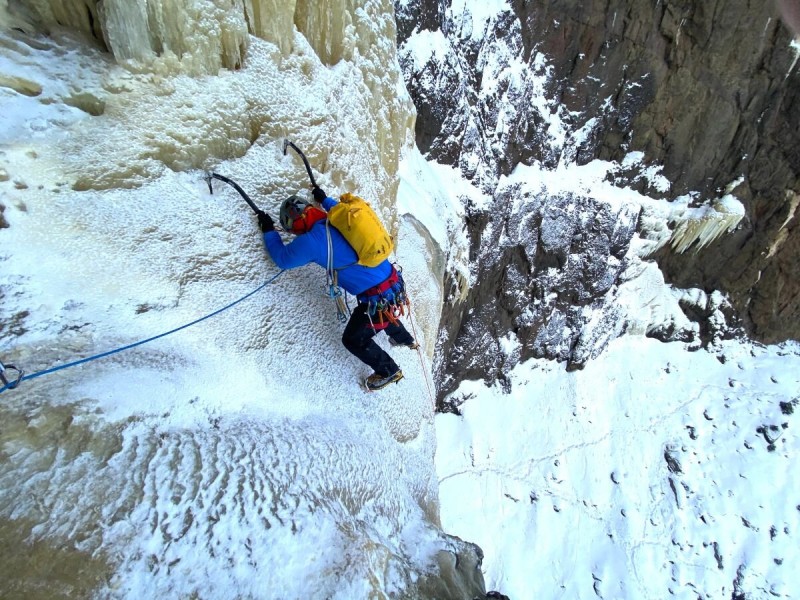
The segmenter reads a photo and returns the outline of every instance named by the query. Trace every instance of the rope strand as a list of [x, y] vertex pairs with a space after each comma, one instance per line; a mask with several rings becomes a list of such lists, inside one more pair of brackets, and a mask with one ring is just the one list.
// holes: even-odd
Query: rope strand
[[332, 237], [330, 231], [330, 222], [326, 219], [325, 223], [327, 242], [327, 260], [326, 271], [329, 297], [334, 300], [337, 313], [337, 318], [340, 323], [346, 323], [350, 316], [349, 306], [346, 299], [342, 297], [342, 291], [338, 284], [338, 272], [334, 267]]
[[433, 412], [435, 415], [436, 407], [435, 398], [432, 391], [432, 385], [429, 379], [428, 374], [423, 357], [421, 348], [420, 339], [417, 334], [414, 320], [412, 316], [411, 303], [409, 298], [407, 305], [408, 307], [408, 316], [411, 323], [414, 338], [417, 342], [417, 352], [421, 363], [423, 374], [431, 403]]
[[32, 379], [61, 370], [109, 356], [167, 336], [196, 324], [217, 315], [226, 310], [242, 302], [252, 296], [277, 279], [285, 270], [281, 270], [277, 274], [254, 290], [235, 301], [215, 311], [184, 325], [158, 335], [112, 350], [74, 361], [55, 367], [27, 375], [21, 376], [11, 383], [6, 383], [0, 390], [0, 394], [7, 389], [14, 389], [23, 381]]

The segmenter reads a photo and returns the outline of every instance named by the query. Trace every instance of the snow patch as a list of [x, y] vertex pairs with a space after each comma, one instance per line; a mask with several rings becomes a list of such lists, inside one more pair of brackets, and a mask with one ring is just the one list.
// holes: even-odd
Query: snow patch
[[629, 152], [623, 160], [621, 164], [622, 169], [627, 169], [635, 167], [640, 167], [640, 173], [634, 181], [635, 184], [639, 179], [645, 179], [652, 188], [660, 192], [668, 192], [671, 187], [669, 180], [662, 175], [663, 166], [659, 165], [651, 165], [641, 168], [644, 164], [644, 153], [640, 152]]
[[[767, 590], [788, 598], [794, 591], [794, 571], [785, 567], [800, 559], [800, 545], [795, 540], [800, 523], [795, 494], [799, 482], [792, 461], [799, 441], [794, 417], [786, 415], [800, 388], [800, 348], [796, 344], [767, 348], [724, 342], [716, 355], [631, 335], [614, 340], [601, 357], [588, 363], [584, 370], [571, 373], [545, 360], [530, 360], [512, 369], [510, 390], [488, 382], [463, 382], [456, 394], [467, 398], [460, 415], [442, 414], [436, 420], [439, 448], [436, 458], [443, 526], [452, 533], [478, 543], [484, 551], [487, 589], [497, 589], [513, 598], [552, 597], [555, 589], [562, 596], [582, 600], [604, 598], [730, 597], [739, 572], [747, 590]], [[531, 565], [547, 565], [531, 572]]]
[[477, 41], [484, 39], [487, 28], [493, 19], [503, 12], [510, 10], [508, 0], [487, 0], [479, 2], [468, 0], [453, 0], [446, 12], [448, 18], [457, 23], [462, 33], [462, 37], [466, 37]]
[[446, 56], [451, 52], [450, 43], [440, 30], [433, 31], [427, 30], [423, 30], [415, 33], [404, 46], [405, 54], [413, 59], [413, 68], [420, 72], [429, 62], [440, 63], [444, 61]]

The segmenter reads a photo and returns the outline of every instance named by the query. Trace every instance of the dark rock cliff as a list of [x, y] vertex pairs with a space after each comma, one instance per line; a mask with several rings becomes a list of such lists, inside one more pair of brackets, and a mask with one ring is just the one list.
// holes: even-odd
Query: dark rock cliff
[[702, 252], [679, 255], [664, 249], [657, 258], [668, 279], [680, 286], [696, 286], [727, 291], [753, 335], [767, 342], [800, 337], [800, 300], [797, 283], [800, 272], [800, 237], [794, 231], [797, 226], [797, 195], [800, 190], [800, 70], [789, 30], [782, 24], [771, 2], [742, 3], [723, 0], [700, 3], [684, 1], [642, 2], [630, 0], [622, 2], [514, 2], [514, 9], [523, 24], [525, 47], [536, 48], [551, 58], [556, 70], [553, 93], [571, 111], [583, 112], [585, 118], [604, 114], [601, 102], [612, 96], [614, 109], [606, 114], [590, 146], [584, 149], [580, 158], [620, 159], [629, 150], [642, 150], [649, 161], [664, 165], [664, 174], [672, 183], [671, 197], [693, 191], [710, 195], [743, 176], [743, 182], [736, 190], [748, 213], [741, 229]]
[[[401, 64], [418, 112], [416, 131], [419, 148], [434, 160], [455, 165], [495, 201], [491, 211], [468, 210], [468, 226], [474, 246], [498, 248], [484, 254], [473, 248], [477, 284], [464, 304], [444, 318], [440, 363], [447, 375], [440, 381], [442, 396], [463, 376], [503, 376], [496, 340], [511, 330], [523, 342], [522, 355], [545, 355], [578, 366], [588, 357], [581, 350], [587, 304], [604, 304], [609, 323], [613, 312], [606, 295], [619, 280], [623, 265], [596, 268], [595, 253], [620, 259], [636, 223], [630, 215], [605, 215], [588, 225], [575, 219], [555, 248], [536, 233], [548, 207], [536, 207], [525, 244], [497, 244], [498, 220], [522, 218], [505, 212], [509, 190], [496, 190], [498, 181], [519, 163], [552, 166], [564, 160], [585, 164], [594, 159], [621, 161], [630, 151], [644, 152], [645, 164], [662, 165], [671, 190], [648, 189], [636, 169], [619, 180], [653, 197], [672, 199], [689, 192], [715, 197], [732, 184], [747, 213], [736, 230], [697, 252], [693, 247], [681, 255], [667, 246], [654, 255], [667, 280], [678, 286], [727, 292], [739, 319], [749, 333], [765, 343], [800, 337], [800, 244], [797, 209], [800, 198], [800, 61], [790, 33], [772, 2], [607, 0], [600, 2], [511, 0], [510, 10], [487, 22], [487, 29], [474, 35], [474, 20], [453, 12], [447, 0], [413, 0], [396, 4]], [[440, 30], [448, 42], [446, 53], [422, 65], [403, 53], [403, 45], [415, 32]], [[507, 77], [495, 65], [506, 57], [523, 62], [530, 75], [548, 70], [547, 90], [535, 90], [532, 76]], [[586, 129], [590, 134], [560, 146], [553, 144], [548, 112], [557, 115], [570, 132]], [[458, 348], [481, 341], [488, 348], [483, 357], [462, 356]], [[555, 203], [589, 206], [591, 198], [550, 200]], [[549, 298], [548, 308], [529, 309], [528, 299]], [[552, 265], [562, 270], [563, 280], [541, 277]], [[547, 107], [530, 100], [538, 92], [548, 99]], [[568, 264], [563, 252], [572, 253], [580, 264]]]
[[[470, 226], [476, 233], [470, 253], [475, 262], [475, 282], [466, 301], [459, 306], [460, 314], [451, 314], [448, 323], [459, 323], [459, 329], [447, 333], [452, 336], [443, 361], [446, 371], [440, 382], [442, 391], [452, 390], [462, 378], [496, 378], [505, 385], [507, 371], [520, 361], [532, 357], [547, 357], [567, 362], [567, 368], [579, 368], [611, 339], [620, 334], [624, 324], [615, 305], [616, 285], [621, 282], [626, 265], [624, 256], [636, 225], [638, 215], [627, 207], [614, 210], [608, 205], [588, 197], [571, 194], [555, 197], [528, 196], [513, 184], [496, 190], [494, 212], [473, 214]], [[504, 343], [506, 339], [523, 341], [520, 345]], [[515, 201], [522, 205], [518, 211], [510, 207]]]

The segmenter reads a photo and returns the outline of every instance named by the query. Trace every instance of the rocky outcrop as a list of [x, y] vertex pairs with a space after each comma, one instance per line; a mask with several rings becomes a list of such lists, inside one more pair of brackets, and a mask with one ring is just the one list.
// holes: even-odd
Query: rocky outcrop
[[[746, 212], [736, 231], [697, 251], [695, 245], [682, 254], [666, 246], [654, 256], [668, 281], [678, 286], [725, 291], [747, 331], [766, 343], [800, 337], [800, 238], [797, 234], [800, 175], [800, 69], [798, 49], [772, 3], [755, 3], [622, 0], [588, 3], [572, 0], [556, 3], [514, 0], [506, 11], [482, 20], [450, 9], [449, 2], [420, 0], [396, 4], [401, 61], [407, 84], [417, 107], [417, 139], [420, 149], [439, 162], [457, 165], [483, 191], [495, 196], [491, 216], [473, 210], [468, 225], [474, 244], [496, 243], [497, 229], [487, 226], [492, 219], [514, 219], [496, 185], [517, 165], [537, 162], [550, 167], [565, 162], [584, 164], [596, 159], [620, 161], [630, 152], [643, 152], [645, 162], [618, 177], [617, 183], [669, 201], [690, 192], [709, 198], [733, 190]], [[556, 280], [541, 281], [540, 274], [549, 266], [564, 267], [564, 256], [539, 237], [534, 245], [478, 256], [477, 277], [466, 306], [442, 322], [446, 340], [440, 349], [447, 356], [455, 339], [476, 338], [483, 328], [494, 341], [512, 332], [522, 337], [523, 354], [546, 355], [580, 364], [580, 329], [568, 316], [602, 300], [606, 284], [592, 283], [586, 277], [615, 278], [614, 270], [581, 268], [582, 284]], [[559, 309], [526, 313], [522, 302], [509, 302], [506, 290], [517, 275], [528, 282], [510, 287], [543, 298], [555, 292]], [[570, 248], [588, 259], [591, 235], [610, 236], [607, 230], [590, 231], [583, 226], [571, 231]], [[450, 358], [449, 379], [477, 374], [479, 358]], [[649, 165], [661, 165], [670, 189], [651, 189], [641, 171]], [[542, 342], [559, 313], [568, 332], [558, 344]], [[429, 36], [429, 56], [403, 45], [412, 34]], [[502, 359], [495, 343], [482, 362], [496, 372]], [[630, 224], [608, 219], [605, 225], [627, 230]], [[622, 251], [609, 242], [610, 257]], [[548, 213], [540, 206], [538, 220]], [[575, 206], [592, 202], [584, 197]]]
[[435, 576], [420, 578], [404, 597], [413, 598], [458, 598], [474, 600], [483, 600], [497, 597], [495, 592], [486, 593], [481, 567], [484, 556], [482, 550], [477, 545], [466, 542], [454, 536], [449, 536], [450, 546], [448, 551], [439, 551], [434, 559], [437, 567]]
[[[589, 197], [566, 194], [555, 197], [529, 196], [515, 184], [498, 189], [492, 213], [478, 211], [468, 216], [473, 242], [471, 253], [476, 263], [475, 282], [465, 303], [458, 306], [459, 312], [444, 319], [439, 358], [444, 376], [440, 380], [440, 398], [444, 398], [463, 378], [495, 379], [508, 386], [507, 372], [520, 361], [532, 357], [546, 357], [566, 362], [568, 369], [580, 368], [624, 329], [625, 321], [616, 301], [617, 286], [625, 279], [626, 255], [639, 215], [628, 207], [616, 209]], [[460, 400], [452, 397], [441, 409], [456, 410]]]

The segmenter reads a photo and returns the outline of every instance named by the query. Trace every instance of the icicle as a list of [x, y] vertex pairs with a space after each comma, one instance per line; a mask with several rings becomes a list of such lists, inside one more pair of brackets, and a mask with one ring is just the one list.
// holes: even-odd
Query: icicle
[[732, 230], [740, 221], [745, 213], [743, 205], [733, 195], [727, 195], [716, 200], [711, 206], [707, 205], [696, 208], [687, 208], [671, 218], [671, 223], [676, 226], [670, 239], [672, 247], [678, 252], [683, 253], [697, 241], [697, 250], [706, 246], [723, 234]]
[[359, 34], [371, 39], [374, 35], [371, 30], [371, 24], [363, 31], [354, 31], [352, 8], [347, 0], [327, 0], [323, 2], [316, 0], [299, 0], [295, 9], [294, 21], [299, 31], [304, 34], [322, 62], [328, 65], [334, 65], [342, 59], [349, 59], [352, 49], [347, 39], [348, 36], [358, 39]]
[[178, 71], [194, 75], [218, 72], [220, 68], [236, 69], [242, 66], [248, 43], [248, 20], [257, 14], [262, 28], [256, 27], [256, 34], [265, 31], [263, 24], [269, 22], [281, 24], [273, 26], [273, 34], [277, 38], [280, 27], [288, 30], [284, 35], [291, 39], [293, 32], [291, 21], [294, 10], [293, 2], [278, 6], [277, 0], [248, 0], [247, 10], [240, 0], [118, 0], [32, 0], [16, 18], [28, 18], [42, 28], [64, 27], [90, 34], [102, 41], [118, 61], [134, 61], [130, 66], [142, 63], [158, 71]]
[[291, 50], [294, 33], [294, 17], [296, 5], [296, 0], [244, 0], [244, 9], [250, 33], [265, 40], [276, 44], [284, 55], [288, 54]]
[[107, 45], [117, 60], [135, 59], [140, 60], [152, 59], [155, 55], [150, 44], [150, 34], [148, 29], [147, 6], [144, 0], [128, 0], [123, 2], [117, 1], [108, 1], [97, 4], [98, 15], [102, 23], [105, 40]]
[[64, 27], [90, 34], [99, 39], [103, 38], [99, 26], [97, 1], [75, 0], [28, 0], [24, 3], [6, 3], [5, 9], [14, 17], [38, 26], [44, 26], [45, 30], [49, 27], [56, 26]]

